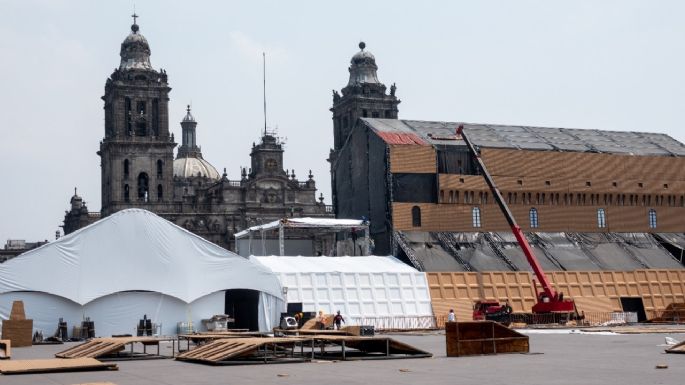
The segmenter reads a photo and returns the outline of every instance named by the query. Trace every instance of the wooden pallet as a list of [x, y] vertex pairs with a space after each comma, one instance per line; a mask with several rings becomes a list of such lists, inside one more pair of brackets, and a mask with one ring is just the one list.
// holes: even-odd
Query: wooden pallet
[[302, 352], [303, 348], [302, 343], [307, 341], [303, 338], [282, 338], [267, 337], [263, 338], [232, 338], [218, 339], [189, 351], [183, 353], [175, 358], [179, 360], [213, 364], [247, 363], [252, 362], [261, 362], [265, 363], [277, 361], [292, 360], [302, 361], [303, 357], [301, 353], [297, 354], [295, 346], [299, 344]]
[[[173, 341], [175, 346], [175, 339], [147, 337], [115, 337], [113, 338], [96, 338], [70, 348], [55, 354], [56, 358], [99, 358], [110, 359], [117, 358], [122, 359], [129, 358], [135, 358], [139, 359], [146, 358], [161, 358], [159, 351], [159, 343], [163, 341]], [[136, 343], [142, 344], [144, 348], [143, 354], [135, 354], [133, 348]], [[147, 346], [157, 346], [157, 354], [153, 355], [146, 352]], [[127, 344], [130, 346], [130, 350], [124, 354]]]
[[7, 359], [11, 358], [11, 341], [9, 340], [0, 340], [0, 359]]
[[27, 360], [12, 360], [0, 362], [0, 373], [5, 374], [45, 373], [75, 371], [106, 370], [118, 370], [117, 364], [111, 363], [104, 363], [92, 358], [77, 358], [75, 359], [49, 359]]

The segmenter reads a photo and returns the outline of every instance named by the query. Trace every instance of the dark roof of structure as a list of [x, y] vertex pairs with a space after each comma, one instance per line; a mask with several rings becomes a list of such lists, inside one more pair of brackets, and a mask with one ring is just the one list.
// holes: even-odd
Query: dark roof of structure
[[[532, 150], [567, 151], [622, 154], [649, 156], [685, 156], [685, 145], [666, 134], [656, 133], [609, 131], [593, 129], [577, 129], [464, 123], [460, 122], [449, 122], [362, 118], [363, 122], [373, 130], [388, 144], [415, 144], [448, 145], [464, 146], [464, 143], [456, 133], [457, 128], [462, 125], [473, 143], [479, 147]], [[404, 140], [416, 136], [418, 140]], [[394, 138], [402, 139], [395, 143]]]

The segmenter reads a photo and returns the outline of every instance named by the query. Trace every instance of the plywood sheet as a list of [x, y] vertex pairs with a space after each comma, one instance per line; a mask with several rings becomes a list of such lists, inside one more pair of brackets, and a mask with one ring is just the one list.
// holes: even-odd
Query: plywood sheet
[[579, 313], [586, 312], [584, 313], [599, 312], [606, 312], [606, 313], [614, 311], [612, 302], [610, 298], [606, 297], [573, 297], [575, 302], [576, 308]]
[[109, 363], [104, 363], [92, 358], [79, 358], [77, 359], [48, 359], [26, 360], [16, 360], [0, 361], [0, 373], [5, 374], [41, 373], [89, 370], [102, 370], [106, 369], [117, 370], [117, 364]]

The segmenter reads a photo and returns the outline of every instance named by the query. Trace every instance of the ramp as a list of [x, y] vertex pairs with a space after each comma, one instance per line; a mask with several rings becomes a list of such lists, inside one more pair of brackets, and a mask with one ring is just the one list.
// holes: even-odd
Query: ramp
[[[304, 343], [312, 340], [294, 337], [284, 338], [264, 338], [227, 338], [215, 340], [192, 350], [183, 353], [177, 356], [178, 360], [195, 362], [216, 365], [259, 363], [282, 362], [301, 362], [307, 359], [304, 354]], [[296, 347], [300, 347], [299, 354]]]
[[[163, 341], [171, 341], [175, 346], [175, 339], [146, 337], [115, 337], [111, 338], [96, 338], [81, 344], [75, 346], [55, 354], [56, 358], [66, 358], [70, 359], [81, 358], [118, 359], [118, 360], [135, 359], [168, 358], [160, 355], [159, 343]], [[147, 346], [157, 346], [157, 354], [151, 354], [147, 353]], [[143, 353], [134, 352], [134, 345], [138, 343], [143, 345]], [[127, 344], [129, 349], [127, 350]]]
[[529, 353], [529, 337], [508, 328], [496, 322], [490, 321], [474, 321], [472, 322], [459, 322], [446, 324], [446, 335], [447, 357], [454, 357], [476, 355], [488, 355], [504, 353]]
[[27, 360], [12, 360], [0, 362], [0, 373], [5, 374], [47, 373], [59, 372], [80, 371], [105, 370], [118, 370], [117, 364], [111, 363], [104, 363], [92, 358], [79, 358], [75, 359], [49, 359]]
[[338, 336], [328, 335], [312, 336], [314, 343], [312, 350], [312, 358], [348, 360], [389, 359], [412, 358], [423, 358], [432, 357], [432, 353], [426, 352], [409, 345], [387, 337]]

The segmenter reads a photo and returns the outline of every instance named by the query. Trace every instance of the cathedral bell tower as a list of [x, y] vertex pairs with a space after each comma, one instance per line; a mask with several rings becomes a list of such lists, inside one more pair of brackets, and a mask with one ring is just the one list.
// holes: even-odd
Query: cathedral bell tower
[[379, 81], [377, 74], [378, 67], [373, 54], [365, 49], [365, 42], [359, 42], [360, 51], [352, 57], [349, 69], [349, 82], [341, 91], [342, 95], [333, 89], [333, 106], [329, 109], [333, 114], [333, 124], [334, 146], [330, 151], [329, 160], [331, 167], [332, 201], [336, 214], [338, 209], [335, 174], [334, 168], [337, 161], [339, 152], [344, 145], [346, 140], [359, 118], [398, 119], [398, 105], [401, 101], [395, 96], [396, 87], [394, 83], [391, 85], [389, 94], [386, 94], [386, 86]]
[[150, 47], [145, 37], [140, 34], [136, 20], [138, 16], [133, 14], [134, 21], [130, 33], [121, 45], [120, 55], [121, 59], [120, 65], [106, 81], [104, 99], [105, 123], [105, 135], [100, 144], [102, 195], [102, 217], [107, 216], [122, 209], [134, 207], [143, 208], [157, 213], [167, 211], [173, 199], [173, 150], [175, 146], [173, 135], [170, 135], [168, 123], [168, 95], [171, 89], [168, 85], [166, 72], [162, 70], [154, 70], [150, 62]]
[[358, 118], [366, 117], [373, 118], [398, 119], [398, 105], [400, 101], [395, 95], [396, 88], [394, 84], [390, 87], [390, 93], [386, 95], [386, 86], [380, 82], [377, 76], [377, 67], [374, 55], [370, 52], [365, 50], [365, 42], [359, 42], [360, 51], [352, 57], [349, 69], [349, 80], [347, 85], [341, 90], [342, 96], [334, 89], [333, 94], [333, 105], [330, 110], [333, 114], [334, 138], [334, 147], [331, 155], [333, 160], [336, 152], [340, 150]]

